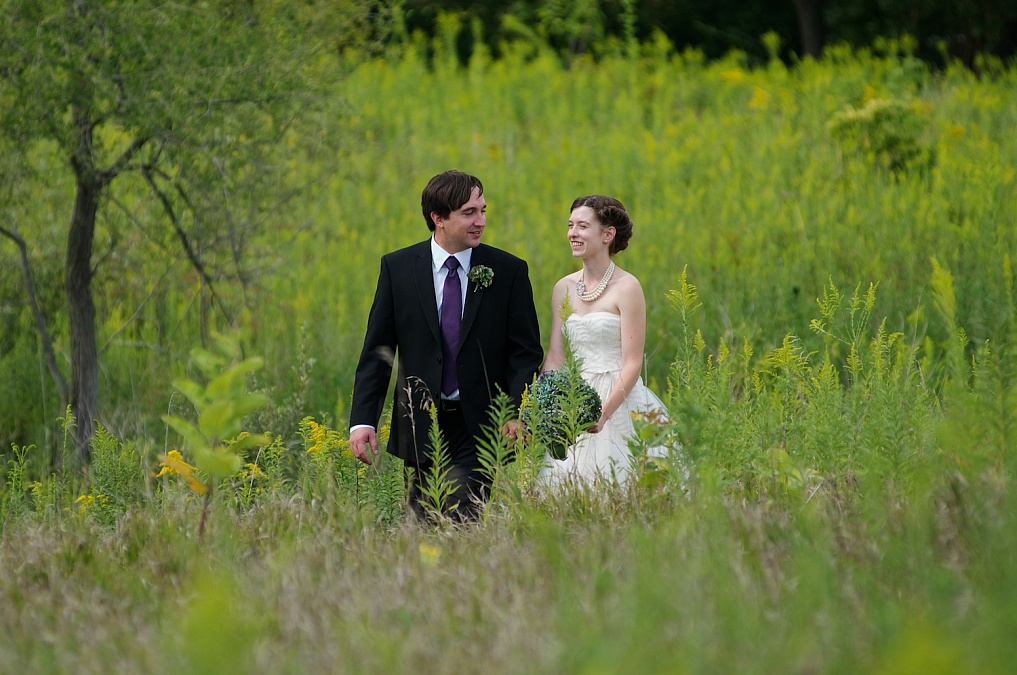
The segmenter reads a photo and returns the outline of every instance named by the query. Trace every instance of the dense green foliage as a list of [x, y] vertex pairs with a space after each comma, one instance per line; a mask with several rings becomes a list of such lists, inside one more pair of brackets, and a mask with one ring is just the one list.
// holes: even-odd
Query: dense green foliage
[[597, 391], [582, 379], [579, 368], [575, 362], [566, 361], [563, 367], [557, 370], [541, 374], [530, 391], [529, 404], [521, 412], [521, 419], [547, 446], [551, 456], [557, 459], [565, 459], [567, 448], [574, 444], [579, 433], [599, 420], [602, 408], [602, 402]]
[[[186, 356], [201, 337], [200, 282], [142, 236], [123, 247], [113, 235], [118, 208], [135, 194], [127, 183], [100, 212], [104, 256], [96, 256], [104, 409], [88, 475], [65, 469], [69, 435], [40, 362], [31, 317], [21, 303], [14, 246], [0, 246], [4, 330], [0, 336], [0, 436], [6, 451], [0, 471], [1, 659], [13, 671], [105, 672], [252, 669], [261, 672], [454, 670], [465, 672], [1006, 672], [1014, 661], [1017, 535], [1013, 476], [1017, 452], [1017, 332], [1013, 262], [1017, 253], [1017, 71], [999, 66], [979, 77], [956, 65], [936, 74], [904, 54], [834, 51], [824, 61], [750, 68], [738, 53], [714, 63], [658, 42], [569, 64], [533, 42], [515, 43], [497, 60], [478, 47], [464, 68], [454, 54], [460, 26], [450, 21], [435, 44], [407, 43], [350, 71], [328, 115], [298, 125], [315, 131], [271, 150], [283, 171], [278, 189], [299, 194], [257, 234], [263, 273], [237, 318], [239, 365], [256, 355], [265, 364], [246, 384], [271, 402], [245, 419], [244, 430], [271, 436], [229, 458], [232, 471], [205, 502], [194, 451], [161, 418], [192, 420], [220, 385]], [[490, 210], [486, 240], [527, 258], [546, 333], [553, 281], [575, 268], [565, 235], [568, 206], [577, 195], [601, 192], [621, 198], [635, 220], [634, 239], [616, 262], [640, 278], [649, 306], [646, 381], [667, 399], [673, 423], [640, 427], [634, 446], [669, 446], [672, 460], [645, 464], [628, 489], [543, 494], [533, 485], [541, 446], [491, 447], [492, 458], [514, 451], [483, 522], [471, 529], [417, 527], [402, 520], [402, 468], [387, 455], [369, 469], [350, 457], [344, 426], [352, 375], [382, 252], [425, 238], [418, 193], [428, 177], [452, 166], [481, 176]], [[69, 207], [51, 147], [38, 145], [15, 208], [60, 354], [67, 343], [58, 297], [60, 229]], [[230, 376], [226, 400], [248, 400]]]
[[[533, 33], [565, 54], [610, 52], [613, 45], [630, 40], [648, 41], [659, 31], [681, 50], [694, 47], [713, 59], [738, 49], [757, 62], [765, 61], [770, 51], [756, 38], [770, 32], [778, 39], [777, 51], [786, 58], [820, 54], [809, 50], [809, 37], [821, 51], [823, 45], [870, 46], [875, 36], [912, 37], [912, 49], [918, 57], [940, 66], [946, 58], [959, 58], [974, 66], [983, 54], [1011, 58], [1017, 51], [1017, 6], [1007, 0], [981, 0], [977, 2], [944, 0], [790, 0], [781, 3], [768, 0], [440, 0], [404, 0], [401, 4], [408, 26], [432, 34], [442, 13], [455, 12], [480, 24], [489, 47], [498, 52], [502, 43]], [[459, 42], [460, 53], [466, 58], [472, 46], [468, 39]]]

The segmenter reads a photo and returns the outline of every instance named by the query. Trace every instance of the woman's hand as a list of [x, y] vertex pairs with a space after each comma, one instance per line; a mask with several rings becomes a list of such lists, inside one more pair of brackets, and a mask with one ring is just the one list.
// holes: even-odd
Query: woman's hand
[[586, 433], [595, 434], [604, 428], [607, 420], [603, 415], [598, 421], [586, 429]]

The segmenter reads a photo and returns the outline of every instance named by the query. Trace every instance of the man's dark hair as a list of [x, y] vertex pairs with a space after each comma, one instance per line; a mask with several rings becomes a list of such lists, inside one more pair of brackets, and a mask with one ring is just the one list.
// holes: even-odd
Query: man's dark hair
[[434, 232], [436, 228], [431, 216], [432, 211], [443, 218], [448, 218], [452, 211], [457, 210], [470, 199], [474, 188], [478, 189], [480, 194], [483, 195], [483, 186], [480, 180], [476, 177], [460, 171], [450, 170], [435, 176], [430, 180], [422, 192], [421, 203], [423, 215], [430, 231]]

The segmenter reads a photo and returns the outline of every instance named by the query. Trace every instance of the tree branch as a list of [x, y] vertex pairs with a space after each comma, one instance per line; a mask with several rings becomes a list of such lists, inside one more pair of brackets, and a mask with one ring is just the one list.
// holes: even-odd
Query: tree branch
[[137, 320], [146, 304], [151, 299], [159, 285], [173, 267], [169, 266], [163, 273], [157, 282], [153, 285], [148, 294], [137, 307], [132, 316], [123, 323], [109, 338], [106, 343], [99, 349], [99, 353], [103, 354], [106, 350], [122, 332], [136, 320]]
[[111, 180], [117, 176], [137, 153], [146, 145], [149, 139], [148, 137], [141, 137], [135, 139], [125, 151], [106, 169], [101, 172], [100, 176], [104, 184], [108, 184]]
[[45, 319], [37, 302], [33, 278], [31, 272], [26, 243], [17, 231], [13, 222], [9, 222], [9, 228], [0, 225], [0, 233], [12, 239], [19, 248], [21, 264], [27, 298], [34, 317], [39, 335], [44, 358], [54, 383], [61, 398], [61, 410], [66, 409], [69, 398], [69, 390], [67, 381], [58, 367], [51, 339], [46, 326]]
[[186, 256], [191, 265], [208, 288], [214, 301], [225, 314], [225, 309], [215, 290], [212, 278], [208, 273], [203, 262], [191, 245], [186, 233], [180, 224], [179, 219], [168, 196], [163, 192], [155, 181], [150, 166], [146, 165], [142, 169], [142, 174], [159, 200], [173, 227], [175, 232], [183, 247]]

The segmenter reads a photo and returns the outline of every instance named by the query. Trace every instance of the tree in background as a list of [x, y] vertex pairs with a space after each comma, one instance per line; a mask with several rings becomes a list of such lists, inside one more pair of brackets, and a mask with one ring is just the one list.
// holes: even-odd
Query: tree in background
[[[74, 443], [86, 462], [99, 410], [99, 357], [92, 283], [98, 263], [92, 246], [106, 205], [122, 210], [148, 236], [165, 242], [169, 232], [200, 281], [203, 311], [217, 311], [232, 319], [217, 289], [219, 282], [245, 283], [248, 273], [245, 254], [251, 233], [278, 203], [280, 190], [266, 190], [278, 173], [271, 154], [301, 113], [335, 90], [321, 91], [339, 71], [336, 56], [347, 46], [362, 46], [374, 37], [377, 9], [371, 0], [171, 3], [148, 0], [3, 0], [0, 25], [0, 134], [14, 155], [5, 159], [5, 178], [17, 177], [40, 147], [55, 147], [72, 179], [74, 196], [68, 218], [64, 274], [71, 365], [69, 403], [77, 424]], [[17, 228], [10, 221], [1, 233], [25, 249]], [[148, 195], [140, 206], [127, 205], [124, 193]]]
[[984, 53], [1007, 58], [1017, 52], [1017, 4], [1010, 0], [787, 0], [778, 3], [770, 0], [545, 0], [403, 0], [408, 27], [433, 34], [438, 14], [457, 11], [479, 19], [490, 46], [497, 51], [498, 44], [521, 25], [532, 29], [565, 56], [580, 51], [597, 54], [597, 41], [589, 38], [625, 37], [628, 15], [634, 15], [634, 37], [644, 41], [660, 30], [680, 52], [688, 47], [700, 48], [708, 58], [718, 58], [733, 50], [741, 50], [754, 60], [765, 61], [770, 55], [759, 39], [766, 33], [777, 33], [784, 46], [784, 55], [820, 57], [827, 42], [845, 42], [856, 47], [869, 47], [877, 37], [898, 38], [906, 34], [916, 39], [920, 57], [935, 61], [946, 53], [972, 66], [975, 54]]
[[855, 46], [869, 46], [876, 37], [899, 37], [908, 34], [917, 40], [918, 56], [931, 61], [946, 55], [959, 59], [967, 66], [974, 66], [976, 54], [989, 54], [1006, 58], [1017, 54], [1017, 4], [1010, 0], [858, 0], [807, 0], [821, 7], [823, 25], [830, 40], [842, 40]]

